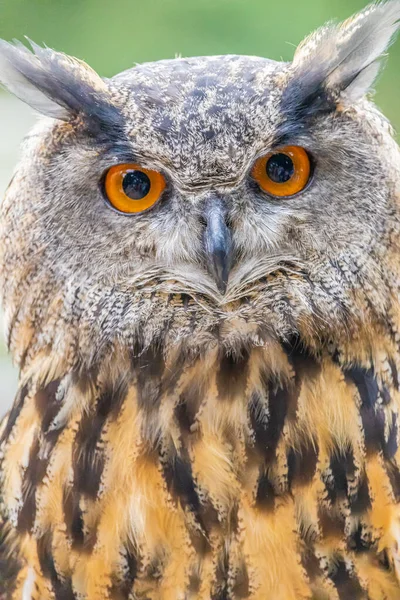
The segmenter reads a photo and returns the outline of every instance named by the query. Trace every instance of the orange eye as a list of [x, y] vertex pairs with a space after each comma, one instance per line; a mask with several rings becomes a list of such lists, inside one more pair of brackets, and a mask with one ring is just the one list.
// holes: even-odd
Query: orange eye
[[145, 211], [153, 206], [159, 199], [165, 187], [166, 183], [162, 174], [152, 170], [145, 169], [136, 164], [120, 164], [110, 168], [107, 173], [105, 179], [105, 191], [110, 204], [119, 211], [125, 213], [139, 213]]
[[252, 175], [263, 191], [274, 196], [281, 197], [286, 197], [294, 195], [303, 190], [309, 181], [311, 170], [310, 160], [308, 154], [303, 148], [296, 146], [288, 146], [268, 154], [260, 158], [256, 161], [252, 171]]

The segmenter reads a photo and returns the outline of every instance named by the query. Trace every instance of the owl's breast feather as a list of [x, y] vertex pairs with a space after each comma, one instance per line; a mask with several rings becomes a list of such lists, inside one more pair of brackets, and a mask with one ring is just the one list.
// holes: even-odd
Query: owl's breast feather
[[[43, 599], [49, 597], [47, 581], [58, 594], [78, 592], [90, 600], [131, 589], [140, 597], [166, 597], [169, 589], [175, 598], [219, 596], [228, 585], [232, 597], [308, 598], [311, 592], [335, 598], [335, 590], [346, 590], [347, 598], [356, 598], [379, 585], [391, 599], [399, 593], [396, 581], [400, 483], [398, 464], [398, 374], [395, 354], [378, 352], [384, 340], [376, 335], [376, 363], [360, 360], [359, 346], [348, 344], [316, 354], [297, 339], [242, 346], [236, 354], [226, 352], [222, 343], [197, 356], [175, 351], [166, 356], [160, 347], [136, 353], [120, 349], [107, 356], [91, 372], [65, 372], [54, 356], [38, 356], [30, 379], [21, 388], [14, 407], [3, 427], [3, 497], [6, 513], [19, 536], [27, 535], [15, 563], [22, 565], [18, 582], [21, 591], [30, 577], [23, 561], [35, 566], [35, 582]], [[227, 320], [225, 336], [250, 329], [243, 321]]]

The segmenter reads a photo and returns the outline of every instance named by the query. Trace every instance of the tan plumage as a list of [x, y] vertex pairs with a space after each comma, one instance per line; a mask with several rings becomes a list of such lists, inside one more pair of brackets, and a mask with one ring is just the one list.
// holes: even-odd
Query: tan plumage
[[[250, 57], [217, 57], [168, 61], [137, 67], [110, 80], [102, 80], [83, 63], [34, 46], [34, 53], [1, 43], [0, 78], [15, 94], [54, 119], [42, 121], [25, 141], [23, 158], [6, 193], [1, 220], [1, 281], [10, 350], [20, 367], [20, 384], [14, 406], [2, 424], [0, 564], [7, 574], [3, 592], [15, 600], [198, 600], [339, 600], [394, 600], [400, 596], [400, 479], [399, 420], [400, 265], [399, 152], [388, 123], [365, 97], [377, 73], [376, 64], [398, 27], [400, 3], [395, 1], [373, 5], [340, 27], [328, 26], [304, 41], [290, 66]], [[114, 212], [102, 201], [101, 176], [110, 165], [130, 160], [164, 172], [169, 182], [166, 194], [155, 208], [132, 219]], [[257, 156], [288, 143], [304, 146], [313, 157], [313, 180], [301, 194], [280, 201], [260, 193], [248, 173]], [[222, 212], [232, 235], [232, 266], [226, 291], [218, 286], [203, 250], [204, 220], [211, 205]]]

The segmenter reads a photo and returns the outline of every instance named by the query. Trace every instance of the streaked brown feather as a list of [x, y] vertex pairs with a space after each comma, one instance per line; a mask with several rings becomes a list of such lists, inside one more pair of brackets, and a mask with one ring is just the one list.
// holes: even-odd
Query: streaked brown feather
[[[399, 497], [397, 436], [398, 384], [388, 366], [395, 360], [385, 339], [378, 336], [370, 352], [380, 359], [373, 364], [360, 366], [352, 360], [353, 348], [349, 343], [334, 354], [325, 352], [318, 356], [298, 345], [256, 347], [237, 359], [215, 350], [181, 368], [171, 383], [171, 366], [154, 372], [146, 382], [139, 374], [136, 361], [122, 352], [118, 367], [107, 358], [95, 370], [90, 384], [77, 374], [65, 374], [49, 383], [37, 370], [35, 378], [45, 383], [37, 389], [32, 381], [18, 416], [3, 443], [4, 500], [11, 520], [20, 529], [20, 560], [34, 566], [41, 587], [40, 598], [64, 597], [125, 598], [130, 590], [135, 598], [222, 598], [225, 593], [235, 598], [367, 598], [395, 598], [398, 591], [395, 574], [398, 558]], [[142, 400], [144, 393], [153, 394], [148, 382], [158, 391], [161, 420], [157, 435], [148, 420], [153, 408]], [[19, 574], [22, 582], [26, 576], [26, 568]], [[21, 517], [26, 511], [31, 520]]]

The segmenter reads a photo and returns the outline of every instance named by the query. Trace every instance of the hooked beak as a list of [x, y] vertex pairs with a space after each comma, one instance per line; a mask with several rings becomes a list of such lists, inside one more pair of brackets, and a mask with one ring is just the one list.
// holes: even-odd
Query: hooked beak
[[226, 224], [225, 214], [225, 210], [218, 198], [214, 198], [207, 205], [205, 213], [206, 227], [204, 235], [204, 246], [206, 257], [209, 261], [208, 268], [214, 278], [220, 292], [224, 295], [226, 290], [231, 266], [232, 252], [232, 243], [230, 231]]

